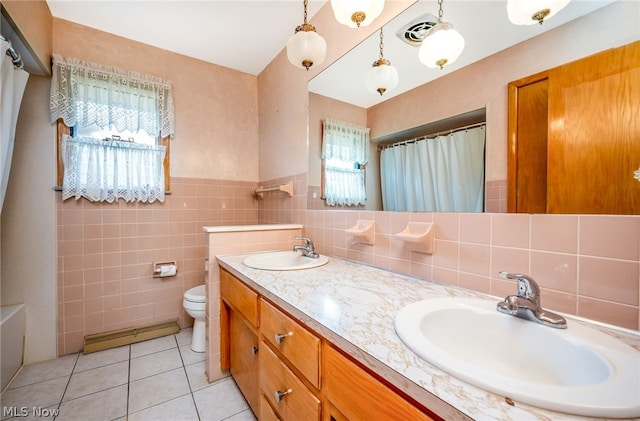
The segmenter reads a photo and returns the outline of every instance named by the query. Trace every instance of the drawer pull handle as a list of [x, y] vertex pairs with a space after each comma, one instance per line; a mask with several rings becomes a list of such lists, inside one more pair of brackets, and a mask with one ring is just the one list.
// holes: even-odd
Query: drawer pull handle
[[284, 340], [286, 338], [293, 335], [293, 332], [289, 332], [285, 334], [281, 333], [276, 333], [275, 336], [275, 340], [277, 344], [281, 344]]
[[276, 391], [274, 395], [276, 402], [280, 402], [285, 396], [291, 393], [292, 393], [292, 389], [290, 388], [285, 391]]
[[253, 355], [257, 355], [259, 350], [257, 346], [253, 346], [251, 349], [251, 351]]

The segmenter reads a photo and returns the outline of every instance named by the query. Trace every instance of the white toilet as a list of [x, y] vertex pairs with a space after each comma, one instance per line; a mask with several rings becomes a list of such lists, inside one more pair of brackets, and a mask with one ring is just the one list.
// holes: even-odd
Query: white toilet
[[206, 306], [206, 298], [205, 285], [199, 285], [188, 290], [184, 293], [183, 306], [185, 310], [190, 316], [194, 318], [193, 333], [192, 332], [191, 350], [195, 352], [206, 352], [206, 326], [205, 322]]

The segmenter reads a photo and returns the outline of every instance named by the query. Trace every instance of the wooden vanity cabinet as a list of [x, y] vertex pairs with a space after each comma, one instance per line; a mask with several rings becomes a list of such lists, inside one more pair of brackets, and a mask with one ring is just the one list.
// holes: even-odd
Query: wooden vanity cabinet
[[329, 344], [325, 344], [323, 351], [324, 358], [323, 362], [325, 402], [325, 421], [362, 420], [395, 420], [429, 421], [434, 419], [422, 411], [346, 357]]
[[220, 286], [222, 302], [221, 309], [221, 335], [223, 368], [228, 368], [246, 399], [255, 414], [259, 414], [259, 331], [258, 294], [249, 288], [226, 271], [221, 270], [220, 277]]
[[[427, 409], [410, 401], [346, 356], [329, 341], [303, 325], [301, 322], [258, 294], [225, 270], [221, 269], [222, 322], [221, 344], [228, 343], [230, 370], [236, 382], [260, 421], [320, 421], [400, 420], [423, 421], [440, 419], [436, 416], [430, 417]], [[254, 346], [258, 346], [258, 353], [254, 353]], [[224, 360], [225, 348], [223, 344], [222, 354]]]

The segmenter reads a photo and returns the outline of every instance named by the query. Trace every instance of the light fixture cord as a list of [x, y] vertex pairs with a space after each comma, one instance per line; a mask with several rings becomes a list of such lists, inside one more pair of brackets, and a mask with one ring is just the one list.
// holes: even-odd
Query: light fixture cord
[[439, 10], [438, 21], [439, 23], [443, 22], [443, 11], [442, 6], [443, 0], [438, 0]]
[[381, 26], [380, 33], [380, 39], [379, 46], [380, 56], [379, 56], [381, 60], [384, 58], [383, 55], [383, 45], [384, 47], [383, 40], [383, 30]]

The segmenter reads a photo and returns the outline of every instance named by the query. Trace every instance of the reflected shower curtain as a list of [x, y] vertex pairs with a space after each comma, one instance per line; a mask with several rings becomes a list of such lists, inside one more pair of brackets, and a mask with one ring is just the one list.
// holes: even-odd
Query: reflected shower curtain
[[10, 57], [5, 54], [10, 45], [7, 41], [0, 40], [2, 57], [0, 61], [0, 173], [1, 177], [0, 192], [0, 213], [3, 205], [10, 171], [15, 135], [15, 128], [22, 98], [29, 74], [25, 71], [14, 66]]
[[387, 211], [434, 212], [482, 212], [484, 201], [484, 164], [485, 126], [459, 131], [448, 135], [390, 147], [383, 150], [380, 157], [383, 210]]

